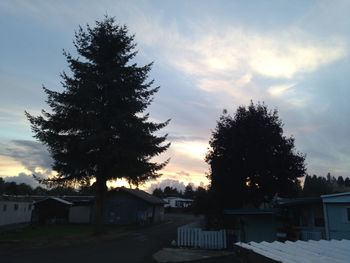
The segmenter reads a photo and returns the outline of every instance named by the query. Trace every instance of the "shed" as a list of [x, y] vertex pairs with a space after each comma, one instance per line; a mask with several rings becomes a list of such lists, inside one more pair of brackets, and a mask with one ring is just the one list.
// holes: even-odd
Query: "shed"
[[45, 199], [34, 203], [33, 222], [37, 222], [40, 224], [47, 224], [64, 223], [68, 223], [69, 213], [69, 208], [74, 204], [61, 198], [55, 197], [49, 197]]
[[105, 204], [105, 209], [104, 220], [106, 224], [134, 224], [136, 223], [141, 224], [154, 223], [161, 222], [164, 218], [164, 201], [139, 189], [129, 189], [124, 187], [120, 187], [115, 189], [108, 192]]
[[350, 239], [350, 192], [345, 192], [343, 193], [324, 195], [321, 196], [323, 203], [324, 216], [325, 220], [326, 237], [328, 240], [333, 239], [338, 239], [336, 240], [345, 239]]

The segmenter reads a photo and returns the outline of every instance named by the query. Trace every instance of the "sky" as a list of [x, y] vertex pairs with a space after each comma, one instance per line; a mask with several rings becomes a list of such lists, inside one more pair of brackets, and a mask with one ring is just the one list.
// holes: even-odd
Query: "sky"
[[[195, 0], [179, 1], [66, 1], [36, 0], [29, 1], [1, 0], [0, 8], [0, 176], [9, 181], [24, 182], [36, 187], [37, 183], [31, 174], [46, 177], [51, 175], [51, 159], [44, 146], [34, 139], [29, 124], [24, 115], [25, 110], [35, 115], [48, 108], [42, 85], [52, 90], [62, 91], [59, 74], [64, 71], [69, 71], [62, 50], [74, 53], [73, 38], [79, 26], [92, 25], [106, 15], [114, 16], [117, 22], [128, 26], [130, 34], [134, 34], [138, 52], [135, 62], [141, 65], [154, 61], [154, 66], [149, 76], [160, 89], [148, 110], [153, 121], [172, 120], [163, 132], [169, 133], [170, 149], [162, 155], [163, 160], [171, 158], [160, 179], [148, 182], [143, 188], [150, 190], [157, 186], [169, 185], [183, 189], [186, 184], [205, 185], [209, 183], [206, 176], [210, 169], [203, 159], [209, 147], [208, 141], [224, 108], [233, 115], [238, 106], [249, 104], [251, 100], [264, 103], [271, 109], [277, 109], [284, 124], [284, 131], [287, 136], [294, 136], [297, 151], [306, 154], [307, 173], [324, 176], [329, 172], [335, 176], [350, 176], [350, 106], [349, 102], [350, 94], [350, 26], [350, 1], [304, 1], [300, 0], [212, 1]], [[120, 180], [113, 185], [125, 185]]]

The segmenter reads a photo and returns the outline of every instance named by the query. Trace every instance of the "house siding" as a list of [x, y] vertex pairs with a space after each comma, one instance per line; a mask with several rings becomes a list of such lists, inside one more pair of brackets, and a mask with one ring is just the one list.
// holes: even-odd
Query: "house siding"
[[240, 232], [241, 237], [241, 241], [246, 242], [254, 241], [257, 242], [266, 241], [271, 242], [276, 240], [277, 236], [277, 229], [278, 225], [273, 215], [246, 215], [241, 217], [241, 222], [244, 222], [242, 226], [241, 233]]
[[[32, 209], [33, 209], [32, 202], [28, 201], [29, 202], [24, 202], [8, 201], [2, 200], [4, 201], [0, 201], [0, 226], [5, 225], [24, 223], [28, 223], [31, 221]], [[17, 207], [17, 209], [14, 208]]]
[[86, 205], [84, 206], [74, 206], [70, 207], [69, 212], [69, 222], [72, 223], [83, 223], [81, 224], [90, 223], [91, 221], [91, 206]]
[[324, 208], [326, 212], [327, 218], [327, 223], [328, 239], [338, 239], [336, 240], [345, 239], [350, 239], [350, 221], [347, 220], [346, 211], [346, 207], [350, 207], [350, 203], [346, 204], [346, 203], [341, 204], [331, 203], [325, 203]]

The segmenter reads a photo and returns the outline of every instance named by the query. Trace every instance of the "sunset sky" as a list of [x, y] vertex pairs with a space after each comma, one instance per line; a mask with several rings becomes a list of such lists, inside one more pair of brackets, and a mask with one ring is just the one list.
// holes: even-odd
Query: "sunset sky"
[[153, 120], [164, 121], [171, 118], [171, 124], [164, 129], [172, 144], [170, 149], [162, 155], [162, 159], [172, 158], [158, 182], [148, 182], [145, 188], [155, 184], [180, 186], [191, 182], [196, 185], [208, 183], [205, 174], [209, 171], [204, 159], [211, 133], [224, 107], [232, 114], [238, 106], [248, 104], [251, 100], [265, 102], [269, 108], [277, 108], [284, 123], [285, 134], [295, 136], [297, 150], [305, 154], [308, 174], [326, 175], [329, 171], [334, 176], [350, 176], [350, 59], [350, 1], [282, 1], [232, 1], [163, 1], [28, 1], [2, 0], [0, 6], [0, 178], [37, 185], [30, 174], [49, 176], [51, 160], [44, 147], [33, 139], [29, 124], [24, 115], [24, 109], [33, 114], [39, 114], [41, 109], [48, 109], [41, 85], [53, 90], [62, 90], [59, 74], [68, 67], [61, 50], [74, 51], [72, 40], [79, 25], [93, 24], [107, 14], [115, 17], [118, 23], [127, 25], [131, 34], [135, 34], [138, 52], [136, 62], [140, 65], [155, 61], [150, 77], [155, 79], [155, 84], [161, 86], [149, 111]]

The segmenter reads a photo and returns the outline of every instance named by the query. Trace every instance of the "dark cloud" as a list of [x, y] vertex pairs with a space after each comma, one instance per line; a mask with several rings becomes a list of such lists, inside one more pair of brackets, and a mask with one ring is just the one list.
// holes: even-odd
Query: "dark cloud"
[[49, 172], [51, 171], [52, 159], [49, 154], [44, 145], [40, 143], [34, 141], [26, 140], [14, 140], [0, 147], [0, 155], [8, 156], [20, 162], [25, 168], [34, 173], [38, 167]]

